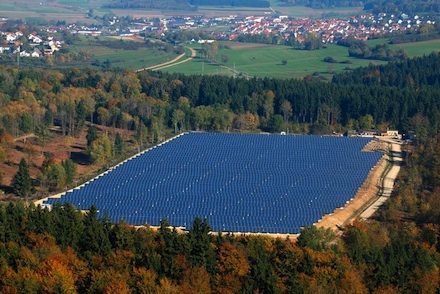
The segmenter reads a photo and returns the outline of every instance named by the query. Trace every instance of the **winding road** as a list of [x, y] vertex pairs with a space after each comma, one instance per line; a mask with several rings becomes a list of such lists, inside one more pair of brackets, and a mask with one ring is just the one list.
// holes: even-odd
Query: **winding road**
[[169, 67], [184, 63], [189, 61], [196, 57], [196, 53], [197, 53], [193, 48], [185, 47], [187, 48], [191, 51], [191, 55], [185, 59], [184, 60], [180, 60], [181, 58], [185, 56], [186, 53], [181, 54], [169, 61], [159, 64], [153, 65], [151, 66], [138, 69], [136, 72], [139, 72], [147, 70], [158, 70]]

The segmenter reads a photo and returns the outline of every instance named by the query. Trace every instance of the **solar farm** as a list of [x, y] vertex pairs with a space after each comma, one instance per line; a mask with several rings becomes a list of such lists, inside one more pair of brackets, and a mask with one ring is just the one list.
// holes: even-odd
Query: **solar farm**
[[193, 132], [183, 134], [125, 161], [83, 185], [67, 192], [59, 198], [48, 198], [42, 205], [51, 205], [56, 202], [71, 203], [81, 210], [88, 210], [93, 204], [98, 208], [100, 216], [107, 215], [114, 223], [123, 220], [130, 224], [158, 226], [165, 217], [172, 226], [189, 229], [195, 217], [207, 218], [213, 231], [292, 234], [299, 233], [302, 227], [314, 224], [324, 215], [333, 212], [336, 208], [343, 207], [352, 199], [370, 171], [384, 154], [380, 152], [362, 152], [363, 147], [373, 138], [357, 138], [293, 135], [231, 134]]

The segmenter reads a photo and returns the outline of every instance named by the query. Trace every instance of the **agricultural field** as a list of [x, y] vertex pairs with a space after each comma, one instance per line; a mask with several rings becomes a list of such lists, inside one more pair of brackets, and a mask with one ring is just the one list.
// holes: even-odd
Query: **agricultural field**
[[130, 15], [136, 17], [163, 17], [177, 15], [201, 15], [208, 17], [224, 16], [233, 14], [248, 15], [278, 13], [295, 17], [302, 17], [319, 18], [324, 13], [330, 13], [336, 15], [351, 15], [361, 13], [362, 7], [342, 8], [338, 8], [322, 10], [298, 6], [282, 6], [279, 0], [271, 0], [271, 8], [236, 7], [230, 6], [199, 6], [198, 11], [170, 11], [147, 9], [149, 10], [135, 9], [110, 9], [102, 8], [102, 5], [109, 1], [103, 0], [53, 0], [47, 1], [43, 0], [39, 1], [27, 0], [5, 0], [0, 2], [0, 16], [11, 18], [43, 18], [47, 20], [64, 20], [70, 22], [94, 23], [95, 19], [86, 18], [86, 14], [89, 9], [93, 9], [95, 15], [101, 16], [106, 13], [113, 13], [119, 16], [125, 16]]
[[[225, 42], [231, 49], [225, 49], [219, 50], [218, 56], [227, 55], [229, 59], [225, 66], [208, 62], [202, 58], [200, 54], [195, 58], [187, 63], [168, 68], [163, 70], [170, 72], [180, 72], [188, 74], [221, 74], [232, 75], [234, 67], [237, 74], [260, 77], [291, 78], [301, 78], [307, 75], [320, 75], [330, 79], [333, 73], [351, 69], [371, 64], [385, 64], [386, 61], [360, 59], [348, 56], [348, 48], [335, 45], [328, 45], [325, 49], [310, 51], [300, 50], [285, 46], [237, 43]], [[389, 45], [392, 49], [402, 49], [406, 51], [410, 57], [421, 56], [440, 49], [440, 40], [433, 40], [424, 42]], [[387, 39], [380, 39], [367, 42], [371, 47], [381, 43], [386, 43]], [[340, 63], [327, 63], [322, 60], [328, 56], [332, 57]], [[194, 45], [195, 50], [200, 50], [200, 46]], [[282, 64], [284, 59], [285, 65]]]
[[[82, 37], [80, 42], [77, 43], [73, 46], [69, 47], [69, 50], [76, 52], [84, 51], [90, 54], [92, 62], [97, 61], [101, 64], [110, 60], [111, 67], [116, 67], [133, 70], [166, 62], [174, 58], [178, 55], [172, 52], [168, 53], [164, 51], [150, 48], [142, 48], [135, 50], [131, 50], [115, 49], [100, 45], [94, 37], [86, 38], [88, 37]], [[121, 40], [113, 38], [99, 37], [99, 40], [103, 40], [117, 42]]]
[[324, 14], [330, 14], [340, 16], [356, 15], [362, 13], [362, 7], [357, 7], [325, 9], [314, 9], [302, 6], [284, 6], [277, 0], [271, 0], [271, 8], [261, 8], [241, 7], [225, 6], [221, 7], [217, 6], [200, 6], [198, 11], [206, 17], [234, 15], [238, 15], [275, 14], [273, 13], [286, 15], [298, 18], [320, 18]]
[[[382, 63], [374, 61], [358, 59], [349, 57], [347, 48], [334, 45], [329, 46], [325, 49], [312, 51], [298, 50], [291, 47], [271, 45], [232, 43], [225, 43], [232, 49], [225, 49], [219, 50], [219, 56], [223, 55], [227, 55], [229, 59], [225, 67], [204, 61], [200, 55], [193, 60], [184, 64], [165, 69], [170, 72], [180, 72], [189, 74], [193, 73], [214, 74], [232, 74], [232, 71], [227, 69], [235, 69], [238, 74], [261, 77], [290, 78], [300, 78], [306, 75], [311, 74], [330, 75], [334, 72], [339, 72], [349, 68], [353, 68], [361, 66], [365, 66], [372, 62], [375, 63]], [[352, 64], [344, 64], [342, 63], [332, 64], [321, 61], [327, 56], [331, 56], [339, 61], [348, 61]], [[285, 59], [286, 65], [282, 64]]]

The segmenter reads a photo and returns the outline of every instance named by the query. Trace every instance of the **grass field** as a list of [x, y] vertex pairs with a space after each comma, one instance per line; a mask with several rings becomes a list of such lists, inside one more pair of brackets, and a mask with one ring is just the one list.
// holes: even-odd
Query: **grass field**
[[[93, 38], [82, 37], [80, 42], [70, 47], [70, 50], [78, 52], [80, 51], [89, 52], [92, 56], [92, 61], [97, 60], [102, 64], [104, 61], [109, 60], [112, 67], [118, 67], [126, 69], [136, 69], [162, 63], [175, 58], [178, 54], [170, 53], [166, 53], [166, 52], [153, 49], [144, 48], [136, 50], [130, 50], [114, 49], [98, 45]], [[117, 39], [101, 37], [100, 40], [108, 40], [116, 42], [120, 42]]]
[[345, 7], [341, 8], [321, 9], [313, 9], [308, 7], [298, 6], [284, 6], [282, 1], [276, 0], [269, 0], [273, 9], [280, 12], [283, 14], [299, 18], [300, 17], [320, 18], [323, 13], [332, 13], [336, 15], [356, 15], [362, 12], [362, 7]]
[[[407, 53], [409, 57], [421, 56], [425, 54], [429, 54], [434, 51], [439, 51], [440, 49], [440, 40], [431, 40], [429, 41], [419, 42], [390, 45], [389, 44], [390, 48], [397, 49], [402, 49]], [[372, 42], [372, 44], [377, 44], [374, 42]]]
[[[347, 48], [335, 45], [329, 45], [324, 49], [311, 51], [297, 50], [289, 47], [268, 45], [244, 44], [231, 43], [231, 49], [227, 49], [219, 50], [219, 55], [226, 54], [229, 58], [229, 62], [225, 65], [231, 69], [235, 68], [239, 72], [246, 75], [260, 77], [293, 78], [300, 78], [310, 74], [321, 75], [330, 78], [333, 72], [340, 72], [362, 66], [366, 66], [371, 63], [376, 64], [383, 64], [387, 63], [383, 61], [360, 59], [349, 57]], [[199, 54], [198, 57], [187, 63], [164, 69], [169, 72], [179, 72], [189, 74], [234, 74], [229, 70], [221, 66], [204, 61]], [[410, 57], [420, 56], [436, 51], [440, 50], [440, 40], [434, 40], [425, 42], [394, 45], [390, 45], [392, 48], [405, 50]], [[326, 56], [331, 56], [339, 62], [345, 63], [329, 63], [322, 61]], [[386, 39], [369, 41], [370, 46], [386, 42]], [[282, 60], [287, 60], [286, 64], [282, 66]], [[199, 46], [194, 45], [194, 49], [199, 49]]]
[[108, 0], [51, 0], [47, 1], [43, 0], [4, 0], [0, 2], [0, 16], [6, 16], [11, 18], [44, 17], [48, 20], [59, 20], [80, 21], [86, 23], [92, 23], [94, 20], [85, 18], [85, 15], [89, 9], [94, 9], [95, 16], [110, 12], [120, 16], [125, 16], [130, 15], [136, 17], [163, 17], [175, 15], [204, 15], [204, 17], [212, 17], [229, 15], [234, 14], [244, 15], [269, 14], [275, 11], [287, 15], [295, 17], [310, 17], [315, 18], [319, 17], [324, 13], [334, 13], [337, 15], [351, 15], [360, 13], [361, 8], [357, 7], [352, 8], [316, 9], [305, 7], [283, 6], [279, 0], [270, 0], [272, 9], [268, 8], [241, 7], [225, 6], [199, 6], [197, 11], [180, 11], [170, 10], [170, 11], [146, 9], [132, 9], [128, 10], [124, 9], [103, 9], [102, 5], [108, 3]]
[[[267, 76], [281, 78], [299, 78], [309, 74], [316, 74], [329, 75], [333, 72], [339, 72], [348, 67], [354, 68], [361, 66], [365, 66], [374, 61], [358, 59], [349, 57], [347, 48], [333, 45], [325, 49], [312, 51], [297, 50], [286, 46], [275, 46], [271, 45], [259, 46], [255, 46], [249, 43], [249, 47], [243, 46], [233, 49], [224, 49], [219, 51], [219, 55], [225, 54], [230, 58], [226, 66], [230, 68], [234, 68], [239, 72], [246, 75], [261, 77]], [[171, 72], [215, 74], [221, 73], [226, 74], [233, 74], [225, 69], [221, 69], [218, 64], [212, 64], [202, 60], [199, 55], [199, 57], [187, 63], [165, 69]], [[331, 56], [339, 61], [344, 61], [349, 60], [353, 64], [331, 64], [322, 61], [325, 56]], [[282, 63], [283, 59], [288, 62], [284, 65]]]

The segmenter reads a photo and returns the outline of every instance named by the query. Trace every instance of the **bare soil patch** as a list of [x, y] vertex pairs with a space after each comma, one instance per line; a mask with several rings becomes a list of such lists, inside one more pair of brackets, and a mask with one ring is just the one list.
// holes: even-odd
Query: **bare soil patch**
[[[7, 195], [13, 192], [11, 182], [18, 169], [19, 162], [23, 158], [28, 162], [31, 179], [38, 184], [38, 180], [44, 160], [49, 157], [57, 161], [62, 161], [70, 158], [76, 164], [77, 170], [77, 179], [79, 183], [91, 177], [102, 167], [91, 163], [86, 151], [87, 147], [87, 139], [86, 141], [87, 127], [79, 136], [68, 142], [57, 127], [51, 129], [51, 138], [44, 144], [35, 137], [19, 139], [11, 142], [7, 149], [5, 163], [0, 164], [0, 171], [2, 174], [2, 185], [0, 188], [6, 194], [0, 194], [0, 201], [11, 201], [11, 195]], [[126, 139], [130, 138], [131, 132], [126, 130], [107, 128], [108, 127], [97, 126], [100, 133], [107, 133], [110, 138], [112, 133], [118, 132]], [[37, 185], [34, 197], [36, 199], [48, 196], [49, 192], [45, 189]]]

